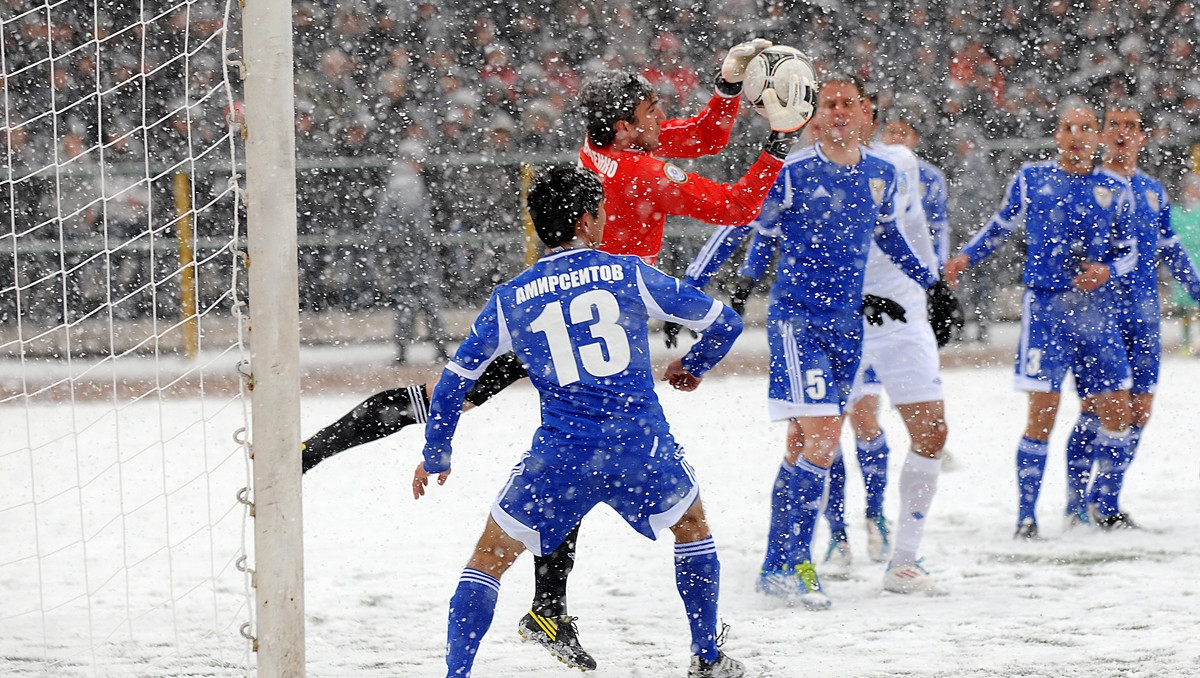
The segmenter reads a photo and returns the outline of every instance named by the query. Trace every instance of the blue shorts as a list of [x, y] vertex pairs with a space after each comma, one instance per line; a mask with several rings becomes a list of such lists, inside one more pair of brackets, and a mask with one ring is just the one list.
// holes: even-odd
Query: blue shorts
[[547, 554], [562, 544], [568, 534], [591, 509], [600, 503], [608, 504], [637, 531], [653, 540], [658, 532], [675, 524], [699, 496], [694, 472], [684, 459], [682, 447], [666, 441], [661, 448], [656, 444], [643, 451], [610, 454], [611, 445], [590, 454], [578, 450], [570, 457], [530, 452], [519, 461], [492, 508], [491, 516], [506, 533], [521, 542], [536, 555]]
[[1121, 304], [1118, 320], [1119, 330], [1125, 346], [1131, 367], [1132, 383], [1130, 390], [1132, 394], [1149, 394], [1155, 391], [1159, 380], [1162, 351], [1161, 340], [1161, 313], [1157, 298], [1133, 301], [1125, 300]]
[[767, 332], [770, 355], [769, 411], [772, 420], [783, 420], [798, 417], [840, 416], [846, 408], [861, 357], [862, 343], [862, 318], [857, 314], [833, 319], [822, 319], [819, 324], [807, 317], [768, 321]]
[[1026, 290], [1024, 295], [1021, 332], [1015, 368], [1015, 385], [1018, 390], [1037, 392], [1060, 392], [1067, 372], [1073, 372], [1078, 392], [1083, 396], [1130, 389], [1131, 373], [1128, 356], [1117, 326], [1111, 296], [1103, 289], [1094, 292]]

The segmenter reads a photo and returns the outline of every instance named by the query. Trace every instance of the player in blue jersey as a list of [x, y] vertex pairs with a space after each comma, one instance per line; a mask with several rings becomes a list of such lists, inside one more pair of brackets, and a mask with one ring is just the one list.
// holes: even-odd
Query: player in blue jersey
[[692, 638], [689, 676], [737, 678], [745, 669], [718, 649], [717, 605], [720, 567], [692, 471], [670, 431], [654, 391], [647, 334], [649, 318], [674, 321], [703, 334], [700, 340], [667, 368], [664, 379], [687, 392], [725, 355], [743, 327], [733, 310], [634, 257], [595, 252], [604, 232], [603, 192], [598, 178], [580, 167], [549, 170], [531, 188], [527, 204], [537, 232], [548, 249], [545, 256], [513, 280], [498, 286], [433, 390], [423, 459], [413, 474], [414, 497], [423, 495], [431, 474], [443, 484], [451, 472], [451, 443], [467, 392], [493, 359], [511, 350], [527, 368], [530, 380], [541, 395], [541, 423], [528, 453], [521, 459], [493, 506], [484, 531], [450, 602], [447, 654], [447, 676], [468, 676], [481, 640], [490, 625], [502, 575], [525, 548], [539, 555], [556, 549], [589, 510], [600, 502], [608, 504], [639, 532], [652, 539], [665, 528], [675, 533], [676, 582], [685, 607]]
[[1159, 258], [1167, 264], [1173, 276], [1194, 299], [1200, 299], [1200, 276], [1186, 250], [1182, 247], [1171, 226], [1171, 209], [1164, 186], [1138, 168], [1138, 156], [1147, 139], [1138, 110], [1128, 107], [1114, 107], [1106, 111], [1103, 124], [1104, 162], [1101, 171], [1127, 181], [1132, 192], [1133, 220], [1139, 254], [1136, 267], [1128, 274], [1112, 282], [1119, 332], [1130, 359], [1132, 378], [1131, 394], [1132, 422], [1125, 447], [1107, 449], [1110, 456], [1096, 456], [1091, 492], [1085, 505], [1084, 495], [1093, 467], [1092, 442], [1100, 426], [1096, 396], [1083, 394], [1082, 412], [1067, 445], [1068, 489], [1068, 522], [1073, 525], [1093, 523], [1107, 529], [1136, 527], [1136, 523], [1119, 507], [1119, 496], [1126, 471], [1136, 452], [1144, 428], [1149, 421], [1162, 353], [1157, 268]]
[[1019, 506], [1015, 538], [1037, 539], [1039, 531], [1035, 510], [1046, 462], [1049, 435], [1056, 417], [1062, 384], [1067, 372], [1072, 372], [1081, 394], [1092, 397], [1101, 422], [1094, 443], [1099, 458], [1117, 458], [1126, 444], [1131, 415], [1129, 393], [1131, 380], [1129, 360], [1111, 313], [1114, 303], [1110, 281], [1133, 271], [1137, 258], [1130, 192], [1124, 180], [1094, 170], [1093, 158], [1101, 137], [1096, 113], [1081, 102], [1064, 104], [1053, 138], [1059, 151], [1056, 160], [1024, 165], [1009, 185], [1004, 204], [958, 255], [947, 261], [944, 274], [952, 286], [960, 273], [998, 249], [1024, 220], [1026, 250], [1022, 326], [1015, 367], [1015, 386], [1029, 394], [1028, 420], [1017, 451]]
[[862, 277], [871, 240], [924, 289], [936, 284], [938, 277], [915, 256], [896, 223], [897, 170], [892, 163], [861, 145], [865, 113], [862, 82], [851, 76], [831, 75], [821, 85], [814, 122], [816, 145], [791, 154], [754, 224], [759, 236], [779, 249], [776, 280], [771, 289], [768, 316], [770, 359], [769, 411], [772, 419], [788, 421], [787, 451], [776, 480], [768, 548], [757, 586], [762, 592], [817, 610], [831, 605], [821, 586], [811, 559], [811, 542], [819, 505], [837, 449], [844, 412], [860, 358], [862, 339]]

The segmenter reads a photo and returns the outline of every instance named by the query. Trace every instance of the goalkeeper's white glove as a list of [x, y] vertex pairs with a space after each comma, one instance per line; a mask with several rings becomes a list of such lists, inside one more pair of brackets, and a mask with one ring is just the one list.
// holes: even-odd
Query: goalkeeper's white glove
[[768, 88], [763, 91], [762, 98], [763, 109], [773, 132], [798, 132], [809, 122], [815, 109], [816, 92], [802, 81], [800, 77], [796, 76], [787, 79], [785, 97], [782, 102], [775, 88]]
[[787, 83], [787, 105], [783, 104], [774, 88], [767, 88], [762, 95], [763, 110], [769, 122], [772, 131], [764, 147], [764, 151], [781, 160], [785, 159], [804, 128], [810, 120], [815, 109], [816, 92], [804, 84], [799, 77], [791, 77]]
[[722, 63], [721, 70], [721, 76], [727, 83], [741, 83], [745, 76], [746, 71], [751, 61], [765, 49], [772, 46], [771, 41], [761, 38], [756, 38], [749, 41], [738, 44], [730, 48]]

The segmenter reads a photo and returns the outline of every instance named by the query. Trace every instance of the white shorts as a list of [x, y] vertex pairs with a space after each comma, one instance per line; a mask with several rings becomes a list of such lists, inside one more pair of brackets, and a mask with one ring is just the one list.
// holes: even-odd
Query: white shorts
[[936, 339], [928, 322], [910, 322], [898, 330], [874, 337], [868, 336], [863, 341], [862, 360], [857, 371], [851, 393], [850, 402], [856, 402], [866, 395], [877, 395], [885, 388], [893, 405], [899, 405], [944, 400], [943, 387], [939, 372], [939, 362]]

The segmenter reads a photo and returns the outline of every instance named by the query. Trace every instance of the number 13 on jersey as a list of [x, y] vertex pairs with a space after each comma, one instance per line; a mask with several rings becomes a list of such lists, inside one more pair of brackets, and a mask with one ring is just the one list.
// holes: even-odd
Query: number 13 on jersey
[[[618, 299], [610, 292], [601, 288], [582, 293], [570, 300], [566, 315], [560, 300], [547, 305], [534, 321], [529, 324], [530, 329], [545, 336], [558, 385], [564, 386], [580, 381], [580, 367], [593, 377], [606, 377], [622, 372], [630, 364], [631, 350], [628, 335], [619, 322], [621, 314]], [[574, 333], [580, 340], [577, 345], [567, 324], [571, 326], [586, 326], [586, 335], [578, 331]]]

